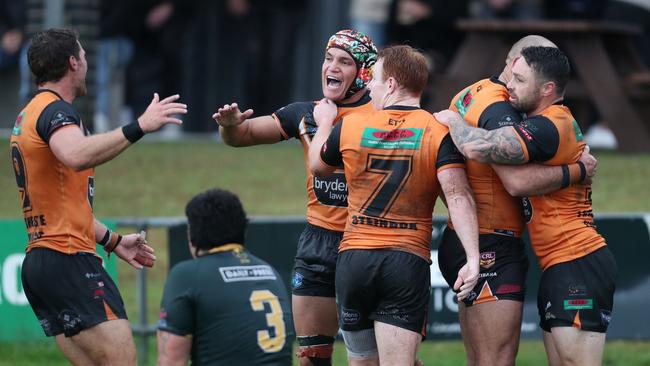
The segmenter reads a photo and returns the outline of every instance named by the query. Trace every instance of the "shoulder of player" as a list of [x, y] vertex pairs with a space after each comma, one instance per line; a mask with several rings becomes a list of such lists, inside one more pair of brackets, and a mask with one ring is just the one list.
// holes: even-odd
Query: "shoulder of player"
[[60, 118], [59, 113], [61, 113], [66, 116], [71, 116], [77, 119], [79, 118], [78, 114], [74, 107], [69, 103], [61, 99], [57, 99], [52, 101], [48, 104], [44, 108], [39, 117], [39, 119], [43, 118], [47, 119], [51, 119]]
[[309, 112], [313, 111], [314, 107], [317, 105], [317, 101], [302, 101], [298, 102], [294, 102], [287, 105], [277, 110], [274, 114], [283, 113], [293, 114], [298, 115], [303, 115]]
[[555, 124], [560, 123], [567, 121], [572, 122], [574, 119], [570, 111], [566, 106], [559, 104], [553, 104], [545, 109], [539, 114], [531, 117], [526, 120], [531, 119], [537, 118], [538, 121], [544, 120], [549, 121]]

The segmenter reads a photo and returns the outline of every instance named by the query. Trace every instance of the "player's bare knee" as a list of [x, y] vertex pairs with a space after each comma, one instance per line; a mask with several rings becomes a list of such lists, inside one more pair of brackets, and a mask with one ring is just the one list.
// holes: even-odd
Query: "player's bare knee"
[[331, 366], [332, 360], [331, 362], [333, 351], [334, 337], [323, 335], [315, 335], [311, 336], [298, 336], [297, 338], [299, 345], [297, 355], [300, 359], [300, 365], [309, 365], [308, 361], [314, 366]]

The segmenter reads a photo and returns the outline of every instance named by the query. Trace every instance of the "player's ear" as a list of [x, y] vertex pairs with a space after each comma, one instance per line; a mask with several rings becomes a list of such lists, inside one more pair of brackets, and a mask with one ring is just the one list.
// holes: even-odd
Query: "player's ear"
[[543, 83], [541, 88], [542, 90], [542, 95], [545, 96], [551, 96], [555, 94], [557, 90], [557, 86], [555, 82], [551, 81], [548, 81]]
[[70, 55], [68, 61], [68, 65], [70, 70], [72, 71], [76, 71], [79, 67], [79, 60], [72, 55]]

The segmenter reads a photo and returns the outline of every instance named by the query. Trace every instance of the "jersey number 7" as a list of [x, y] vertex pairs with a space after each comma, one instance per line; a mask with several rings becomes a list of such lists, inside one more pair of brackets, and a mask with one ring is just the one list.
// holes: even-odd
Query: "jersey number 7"
[[365, 172], [382, 175], [377, 184], [362, 207], [361, 212], [366, 215], [376, 217], [384, 217], [389, 211], [411, 175], [413, 156], [409, 155], [389, 155], [369, 154], [367, 159]]

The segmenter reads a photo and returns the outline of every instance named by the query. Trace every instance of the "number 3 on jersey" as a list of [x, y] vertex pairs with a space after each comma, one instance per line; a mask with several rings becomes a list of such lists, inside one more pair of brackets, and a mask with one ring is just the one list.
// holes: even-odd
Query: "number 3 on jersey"
[[271, 337], [269, 330], [261, 330], [257, 331], [257, 341], [259, 346], [264, 352], [269, 353], [279, 352], [284, 347], [286, 340], [286, 332], [282, 309], [277, 297], [270, 290], [256, 290], [251, 293], [249, 300], [253, 311], [265, 311], [264, 303], [268, 304], [271, 311], [266, 313], [266, 319], [267, 325], [275, 330], [275, 336]]

